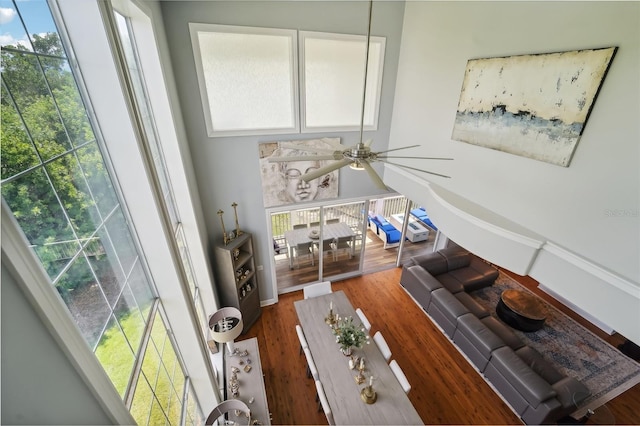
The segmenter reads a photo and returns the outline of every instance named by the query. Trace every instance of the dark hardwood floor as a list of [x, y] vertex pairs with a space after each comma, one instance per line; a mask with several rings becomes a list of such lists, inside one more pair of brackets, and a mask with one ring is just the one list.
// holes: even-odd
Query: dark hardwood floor
[[[519, 419], [415, 303], [399, 284], [401, 268], [391, 268], [383, 271], [333, 283], [333, 290], [344, 290], [354, 307], [362, 307], [372, 324], [372, 333], [379, 330], [383, 333], [396, 359], [404, 371], [412, 386], [409, 396], [425, 424], [522, 424]], [[302, 291], [280, 295], [279, 303], [265, 307], [259, 320], [247, 333], [238, 339], [258, 337], [269, 405], [273, 418], [272, 424], [327, 424], [323, 412], [318, 412], [313, 381], [305, 376], [306, 366], [304, 356], [299, 355], [299, 346], [295, 330], [297, 318], [293, 302], [302, 298]], [[638, 403], [640, 399], [640, 384], [607, 403], [607, 407], [615, 417], [617, 424], [639, 424]], [[576, 319], [606, 340], [615, 345], [622, 340], [621, 336], [608, 336], [578, 317]], [[516, 279], [536, 292], [534, 280], [511, 274]], [[563, 306], [558, 304], [559, 309], [573, 315]], [[546, 300], [548, 295], [541, 294]]]

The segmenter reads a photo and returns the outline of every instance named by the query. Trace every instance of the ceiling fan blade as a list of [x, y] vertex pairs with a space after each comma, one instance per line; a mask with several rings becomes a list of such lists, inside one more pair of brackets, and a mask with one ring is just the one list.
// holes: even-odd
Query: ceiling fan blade
[[301, 179], [307, 182], [327, 174], [333, 171], [350, 164], [353, 161], [349, 159], [344, 159], [320, 168], [314, 171], [305, 174], [301, 176]]
[[374, 182], [379, 189], [383, 189], [386, 190], [388, 189], [386, 185], [377, 173], [373, 168], [368, 161], [361, 161], [360, 163], [365, 169], [368, 173], [370, 177]]
[[333, 141], [329, 138], [324, 138], [320, 139], [326, 144], [330, 146], [326, 147], [315, 147], [292, 142], [280, 142], [279, 147], [287, 149], [296, 150], [324, 153], [330, 154], [339, 151], [341, 152], [345, 150], [349, 149], [349, 147]]
[[381, 160], [382, 162], [400, 167], [418, 171], [446, 178], [450, 178], [450, 176], [445, 175], [420, 169], [417, 168], [404, 165], [383, 160]]
[[380, 158], [382, 159], [395, 158], [416, 159], [441, 160], [453, 160], [453, 158], [435, 157], [416, 157], [410, 156], [412, 157], [404, 156], [380, 156], [376, 158]]
[[393, 149], [382, 151], [376, 152], [376, 154], [380, 154], [390, 152], [399, 150], [412, 148], [421, 146], [419, 145], [413, 145], [411, 146], [407, 146]]
[[336, 158], [336, 155], [319, 155], [297, 156], [270, 157], [269, 157], [267, 161], [271, 163], [278, 162], [304, 161], [336, 160], [342, 158], [342, 154], [343, 153], [339, 152], [340, 155]]

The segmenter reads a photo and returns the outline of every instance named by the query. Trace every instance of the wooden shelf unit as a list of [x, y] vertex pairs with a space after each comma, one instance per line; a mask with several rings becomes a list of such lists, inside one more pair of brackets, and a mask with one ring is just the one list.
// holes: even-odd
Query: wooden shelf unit
[[260, 315], [261, 311], [252, 235], [248, 232], [243, 234], [227, 244], [216, 244], [215, 249], [215, 258], [216, 266], [214, 272], [222, 306], [232, 306], [237, 308], [241, 311], [244, 323], [243, 334], [253, 325]]

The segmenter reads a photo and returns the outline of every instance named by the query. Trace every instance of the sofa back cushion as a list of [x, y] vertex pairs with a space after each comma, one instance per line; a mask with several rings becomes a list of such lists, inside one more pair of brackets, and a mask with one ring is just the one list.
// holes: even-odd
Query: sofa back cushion
[[448, 271], [466, 267], [470, 265], [471, 259], [471, 255], [465, 250], [457, 246], [453, 246], [438, 251], [438, 253], [446, 259]]
[[425, 254], [412, 257], [412, 261], [416, 264], [421, 266], [431, 274], [431, 275], [436, 276], [441, 274], [447, 272], [447, 263], [445, 258], [441, 256], [438, 252], [434, 252]]

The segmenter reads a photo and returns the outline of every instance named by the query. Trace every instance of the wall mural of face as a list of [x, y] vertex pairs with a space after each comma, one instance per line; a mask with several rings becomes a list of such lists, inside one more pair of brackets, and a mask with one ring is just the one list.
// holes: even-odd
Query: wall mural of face
[[320, 168], [320, 163], [317, 161], [293, 161], [295, 162], [282, 163], [287, 167], [283, 174], [286, 186], [285, 191], [286, 197], [292, 202], [297, 202], [310, 201], [315, 199], [318, 193], [318, 189], [320, 178], [306, 182], [300, 178], [308, 172], [314, 171]]
[[319, 199], [338, 198], [338, 183], [339, 171], [334, 171], [308, 182], [302, 181], [301, 176], [331, 163], [331, 161], [318, 161], [314, 160], [304, 161], [299, 160], [287, 162], [269, 162], [269, 158], [293, 156], [299, 157], [312, 156], [316, 154], [311, 148], [318, 148], [324, 150], [335, 150], [340, 141], [338, 137], [303, 141], [295, 141], [263, 143], [259, 145], [260, 155], [260, 164], [262, 181], [263, 197], [265, 207], [269, 207], [288, 204], [308, 202]]

